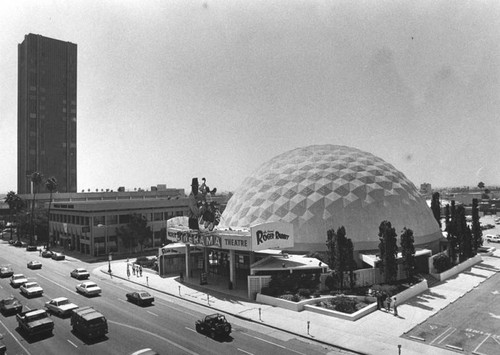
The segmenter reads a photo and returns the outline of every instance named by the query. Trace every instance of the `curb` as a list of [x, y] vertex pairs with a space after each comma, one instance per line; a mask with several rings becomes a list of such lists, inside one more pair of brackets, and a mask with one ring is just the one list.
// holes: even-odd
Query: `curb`
[[136, 284], [176, 298], [185, 301], [210, 309], [219, 311], [223, 313], [229, 314], [234, 317], [242, 320], [254, 323], [268, 327], [273, 329], [282, 331], [295, 336], [329, 346], [345, 351], [361, 355], [369, 355], [369, 354], [350, 349], [321, 340], [312, 338], [286, 329], [279, 328], [279, 327], [257, 321], [247, 317], [236, 314], [214, 307], [210, 306], [185, 298], [179, 296], [156, 288], [139, 283], [121, 276], [117, 276], [112, 273], [110, 274], [106, 271], [99, 269], [103, 274], [109, 275], [116, 278]]

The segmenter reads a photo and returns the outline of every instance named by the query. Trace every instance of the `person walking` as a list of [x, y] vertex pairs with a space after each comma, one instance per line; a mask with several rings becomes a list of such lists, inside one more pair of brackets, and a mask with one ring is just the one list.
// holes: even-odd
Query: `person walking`
[[394, 312], [394, 316], [398, 316], [397, 307], [397, 299], [398, 298], [394, 297], [393, 304]]
[[135, 265], [132, 265], [132, 272], [135, 277], [135, 273], [136, 269], [135, 271]]
[[388, 295], [386, 298], [386, 311], [389, 312], [391, 311], [391, 307], [390, 309], [391, 303], [391, 299]]
[[130, 269], [128, 265], [127, 266], [127, 277], [130, 278]]
[[142, 265], [139, 265], [140, 277], [142, 277], [142, 273], [143, 269], [142, 271]]

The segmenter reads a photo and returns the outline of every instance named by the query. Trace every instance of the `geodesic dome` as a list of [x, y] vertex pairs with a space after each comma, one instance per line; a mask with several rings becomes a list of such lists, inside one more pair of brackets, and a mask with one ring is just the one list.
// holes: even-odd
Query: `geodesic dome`
[[317, 251], [326, 250], [327, 230], [344, 226], [348, 237], [353, 241], [355, 250], [374, 250], [378, 248], [378, 227], [383, 220], [389, 220], [399, 235], [404, 226], [413, 230], [416, 245], [435, 242], [441, 238], [441, 233], [430, 209], [413, 184], [399, 171], [383, 160], [369, 153], [351, 147], [334, 145], [315, 145], [292, 150], [277, 156], [260, 166], [235, 192], [222, 215], [219, 229], [226, 228], [240, 229], [266, 222], [281, 221], [292, 223], [294, 227], [295, 241], [294, 251]]

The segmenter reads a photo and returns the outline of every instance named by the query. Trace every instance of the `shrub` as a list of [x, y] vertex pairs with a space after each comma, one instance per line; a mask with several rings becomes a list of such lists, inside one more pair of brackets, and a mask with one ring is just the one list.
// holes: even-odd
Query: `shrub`
[[345, 313], [353, 313], [357, 311], [357, 301], [355, 298], [343, 296], [339, 296], [334, 298], [330, 301], [334, 309], [334, 310]]
[[310, 290], [305, 288], [302, 288], [298, 290], [298, 292], [299, 296], [300, 296], [307, 299], [310, 298], [311, 294], [311, 292]]
[[444, 254], [440, 254], [440, 255], [433, 259], [433, 265], [436, 269], [438, 273], [441, 273], [451, 268], [451, 264], [450, 260], [448, 256]]
[[292, 301], [297, 302], [293, 300], [293, 299], [295, 295], [289, 294], [286, 294], [279, 296], [279, 298], [285, 300], [290, 301]]

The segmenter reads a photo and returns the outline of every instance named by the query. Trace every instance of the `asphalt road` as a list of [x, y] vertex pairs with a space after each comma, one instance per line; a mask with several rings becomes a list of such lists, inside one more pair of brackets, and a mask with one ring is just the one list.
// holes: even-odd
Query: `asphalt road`
[[[344, 354], [349, 353], [331, 347], [327, 347], [310, 340], [296, 338], [288, 333], [228, 316], [234, 330], [229, 338], [216, 341], [195, 331], [194, 326], [195, 321], [213, 312], [208, 308], [157, 292], [151, 292], [155, 297], [155, 303], [148, 307], [140, 307], [126, 301], [125, 294], [135, 289], [127, 281], [115, 279], [99, 272], [91, 272], [103, 264], [87, 264], [72, 258], [62, 261], [41, 258], [38, 252], [27, 252], [23, 249], [10, 246], [6, 241], [0, 241], [0, 265], [11, 265], [15, 273], [23, 273], [31, 280], [37, 281], [44, 289], [44, 296], [28, 299], [20, 294], [19, 289], [11, 288], [8, 278], [0, 279], [0, 299], [12, 295], [20, 299], [26, 309], [43, 308], [45, 302], [52, 298], [64, 296], [79, 306], [92, 306], [105, 315], [108, 321], [109, 332], [107, 338], [92, 342], [88, 342], [72, 332], [69, 318], [62, 319], [52, 314], [55, 325], [53, 336], [33, 339], [26, 338], [24, 334], [18, 330], [15, 316], [6, 317], [0, 314], [0, 333], [4, 334], [4, 341], [10, 354], [129, 354], [137, 350], [148, 347], [155, 349], [161, 354], [284, 354]], [[75, 292], [75, 287], [80, 281], [69, 277], [70, 271], [77, 267], [85, 267], [91, 274], [90, 280], [95, 282], [103, 289], [102, 296], [88, 298]], [[43, 266], [41, 270], [30, 270], [25, 265], [31, 260], [42, 260]]]

